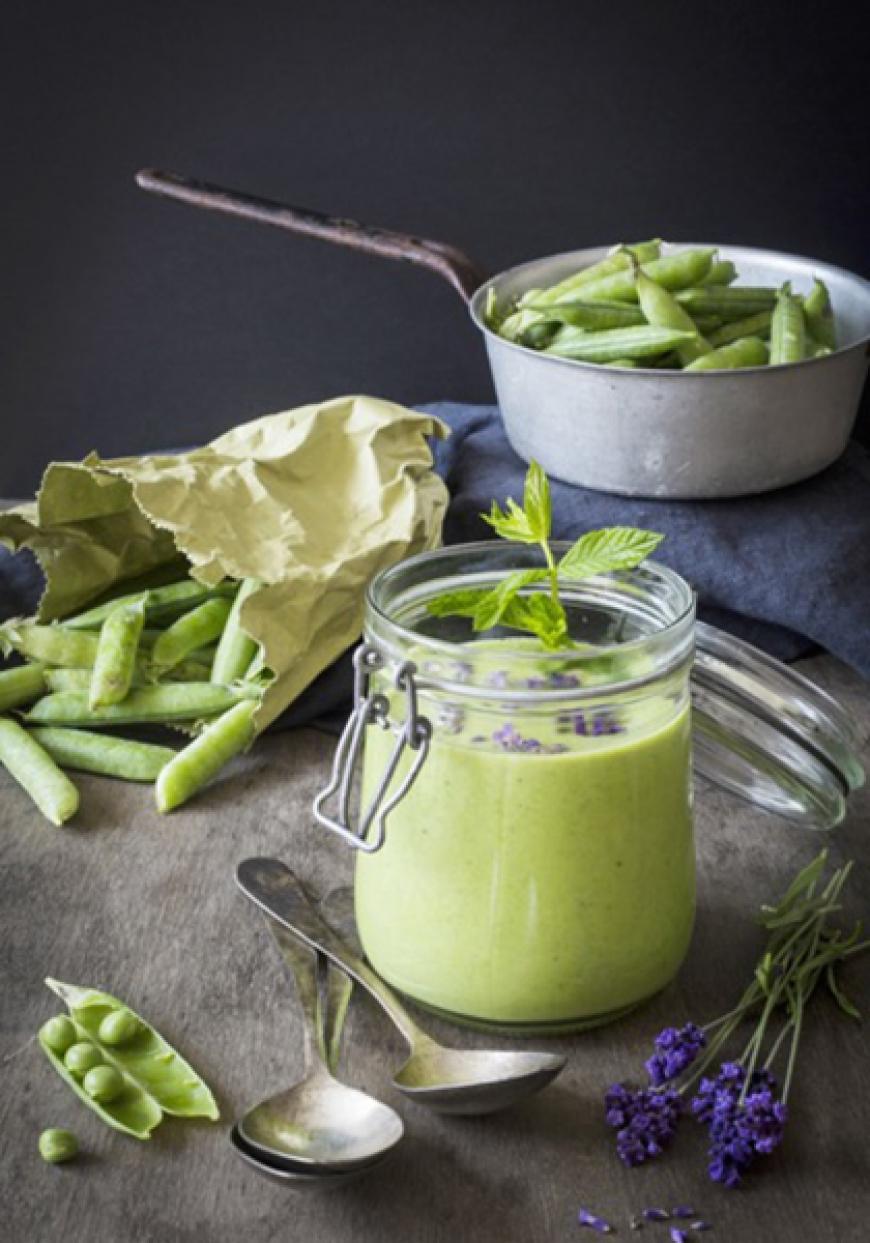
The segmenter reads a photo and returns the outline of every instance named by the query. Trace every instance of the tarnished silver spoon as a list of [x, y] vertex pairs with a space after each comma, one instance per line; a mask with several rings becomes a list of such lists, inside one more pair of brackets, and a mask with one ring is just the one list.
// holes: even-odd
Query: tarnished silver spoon
[[304, 1075], [298, 1083], [258, 1104], [237, 1123], [238, 1136], [253, 1156], [268, 1163], [276, 1161], [304, 1173], [328, 1176], [381, 1161], [396, 1145], [404, 1133], [402, 1121], [393, 1109], [362, 1092], [340, 1083], [329, 1070], [322, 1004], [329, 968], [327, 960], [301, 943], [272, 919], [266, 921], [284, 960], [295, 975], [304, 1022]]
[[242, 861], [237, 870], [237, 882], [245, 894], [297, 937], [338, 964], [374, 996], [410, 1046], [410, 1056], [393, 1078], [394, 1085], [415, 1102], [446, 1113], [479, 1114], [502, 1109], [549, 1084], [563, 1068], [566, 1058], [548, 1053], [448, 1049], [438, 1044], [414, 1023], [403, 1006], [377, 974], [338, 937], [313, 906], [299, 881], [287, 866], [273, 858], [255, 858]]
[[361, 1177], [380, 1166], [384, 1162], [378, 1161], [362, 1166], [354, 1167], [347, 1171], [336, 1171], [319, 1167], [308, 1167], [288, 1161], [266, 1161], [257, 1151], [246, 1144], [239, 1134], [238, 1125], [234, 1125], [229, 1134], [230, 1142], [237, 1155], [259, 1174], [290, 1189], [331, 1189]]

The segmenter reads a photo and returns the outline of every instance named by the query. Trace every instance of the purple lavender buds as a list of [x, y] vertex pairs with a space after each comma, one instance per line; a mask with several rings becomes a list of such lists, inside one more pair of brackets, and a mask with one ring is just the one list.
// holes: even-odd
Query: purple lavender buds
[[630, 1167], [639, 1165], [661, 1153], [674, 1136], [681, 1112], [681, 1102], [677, 1093], [669, 1089], [663, 1091], [644, 1089], [633, 1092], [621, 1084], [614, 1084], [605, 1095], [605, 1118], [608, 1125], [617, 1129], [617, 1154], [624, 1163]]
[[659, 1086], [676, 1078], [692, 1063], [706, 1043], [706, 1038], [702, 1030], [696, 1025], [690, 1022], [680, 1029], [672, 1027], [666, 1028], [655, 1038], [655, 1054], [645, 1062], [645, 1066], [653, 1086]]
[[695, 1217], [696, 1214], [694, 1209], [688, 1206], [678, 1206], [671, 1208], [670, 1213], [671, 1217], [677, 1219], [687, 1219]]
[[711, 1179], [730, 1188], [737, 1187], [756, 1156], [772, 1152], [782, 1140], [787, 1116], [787, 1107], [775, 1097], [776, 1084], [773, 1075], [766, 1071], [755, 1071], [750, 1079], [749, 1090], [741, 1103], [740, 1098], [746, 1079], [745, 1069], [738, 1063], [727, 1062], [722, 1064], [715, 1079], [703, 1078], [691, 1105], [692, 1111], [700, 1122], [708, 1125], [710, 1138], [708, 1173]]
[[670, 1215], [666, 1209], [652, 1207], [643, 1210], [643, 1216], [647, 1221], [654, 1222], [663, 1222], [669, 1220]]
[[578, 1213], [578, 1222], [581, 1227], [588, 1227], [599, 1233], [606, 1234], [613, 1232], [613, 1227], [603, 1218], [582, 1207]]
[[685, 1230], [672, 1226], [669, 1232], [669, 1236], [673, 1243], [688, 1243], [689, 1236]]

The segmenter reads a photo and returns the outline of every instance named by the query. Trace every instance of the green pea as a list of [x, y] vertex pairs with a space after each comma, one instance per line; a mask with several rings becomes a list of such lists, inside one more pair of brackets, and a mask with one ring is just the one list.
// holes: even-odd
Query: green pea
[[816, 278], [811, 292], [804, 298], [803, 309], [809, 333], [822, 345], [832, 350], [836, 347], [836, 328], [829, 294], [824, 282]]
[[785, 282], [779, 291], [770, 326], [770, 364], [775, 365], [804, 360], [806, 354], [806, 323], [802, 307], [792, 293], [790, 282]]
[[48, 1128], [40, 1134], [38, 1144], [39, 1152], [43, 1160], [51, 1164], [56, 1164], [66, 1162], [74, 1158], [80, 1149], [75, 1135], [66, 1129], [58, 1128]]
[[103, 1061], [102, 1054], [94, 1045], [86, 1041], [80, 1041], [68, 1048], [64, 1056], [64, 1064], [70, 1072], [79, 1076], [84, 1076], [92, 1069], [101, 1065]]
[[129, 1041], [141, 1030], [141, 1025], [138, 1019], [129, 1010], [119, 1009], [106, 1015], [100, 1023], [98, 1030], [98, 1037], [105, 1044], [111, 1046], [120, 1045]]
[[759, 337], [743, 337], [734, 342], [718, 348], [707, 354], [701, 356], [684, 369], [688, 372], [714, 370], [726, 370], [765, 365], [768, 361], [768, 349]]
[[60, 1015], [52, 1018], [42, 1025], [39, 1034], [46, 1045], [59, 1055], [63, 1055], [77, 1040], [77, 1035], [74, 1023], [66, 1016]]
[[85, 1074], [82, 1083], [83, 1088], [92, 1099], [103, 1104], [116, 1100], [124, 1090], [124, 1081], [119, 1071], [108, 1065], [98, 1065]]

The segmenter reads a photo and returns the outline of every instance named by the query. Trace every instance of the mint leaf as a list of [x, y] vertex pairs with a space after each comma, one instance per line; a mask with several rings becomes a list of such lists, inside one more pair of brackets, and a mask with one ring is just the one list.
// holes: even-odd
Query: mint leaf
[[537, 541], [543, 544], [550, 539], [552, 515], [550, 485], [546, 474], [538, 462], [532, 461], [527, 472], [524, 488], [524, 510], [529, 526]]
[[480, 515], [496, 532], [500, 537], [525, 543], [537, 543], [538, 539], [524, 511], [513, 499], [509, 498], [506, 503], [507, 511], [502, 511], [494, 500], [489, 515], [484, 514]]
[[580, 537], [560, 562], [558, 569], [560, 576], [570, 579], [579, 579], [610, 571], [631, 569], [638, 565], [654, 551], [665, 537], [661, 534], [629, 527], [616, 526], [588, 532]]
[[438, 617], [453, 616], [463, 616], [474, 617], [483, 598], [490, 594], [482, 589], [466, 589], [439, 595], [427, 603], [427, 611], [431, 614]]
[[494, 589], [483, 596], [474, 615], [474, 629], [477, 631], [489, 629], [499, 624], [506, 610], [522, 588], [532, 583], [546, 580], [548, 575], [546, 570], [531, 569], [510, 574]]
[[507, 627], [528, 632], [539, 638], [546, 648], [557, 648], [572, 645], [567, 633], [567, 623], [564, 609], [549, 596], [540, 593], [526, 597], [516, 596], [510, 601], [501, 618], [501, 624]]

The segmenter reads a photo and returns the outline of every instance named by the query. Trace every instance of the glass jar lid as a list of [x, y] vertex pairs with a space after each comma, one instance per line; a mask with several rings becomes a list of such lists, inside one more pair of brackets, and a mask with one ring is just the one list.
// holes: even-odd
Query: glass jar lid
[[816, 829], [831, 829], [844, 819], [847, 796], [864, 783], [864, 772], [858, 756], [860, 739], [850, 718], [835, 700], [810, 680], [749, 644], [699, 621], [695, 630], [696, 654], [692, 674], [694, 760], [697, 773], [758, 806]]

